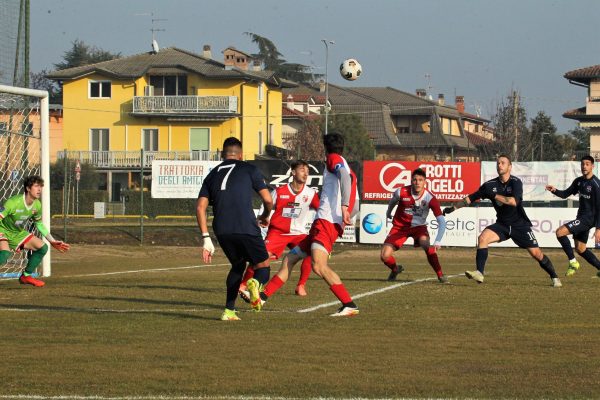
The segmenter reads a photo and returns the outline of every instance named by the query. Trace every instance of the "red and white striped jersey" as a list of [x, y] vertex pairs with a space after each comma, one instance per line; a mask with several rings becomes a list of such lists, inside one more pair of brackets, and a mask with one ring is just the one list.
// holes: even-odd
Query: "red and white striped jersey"
[[317, 209], [319, 205], [319, 197], [316, 191], [307, 185], [297, 194], [291, 189], [290, 183], [277, 188], [271, 193], [274, 203], [274, 210], [271, 216], [269, 227], [269, 231], [274, 230], [280, 231], [282, 235], [293, 235], [308, 234], [307, 226], [310, 226], [311, 220], [310, 208]]
[[339, 154], [332, 153], [327, 156], [326, 166], [323, 177], [323, 183], [319, 208], [317, 212], [316, 219], [323, 219], [339, 225], [344, 226], [341, 208], [341, 197], [340, 180], [336, 172], [341, 168], [346, 168], [351, 178], [351, 190], [348, 208], [351, 216], [355, 216], [358, 213], [359, 201], [356, 176], [349, 166], [346, 160]]
[[438, 199], [429, 191], [425, 188], [419, 197], [412, 194], [411, 186], [404, 186], [395, 191], [389, 203], [396, 202], [398, 205], [393, 220], [393, 226], [399, 228], [408, 228], [417, 226], [426, 225], [426, 219], [431, 209], [436, 217], [442, 215], [442, 211]]

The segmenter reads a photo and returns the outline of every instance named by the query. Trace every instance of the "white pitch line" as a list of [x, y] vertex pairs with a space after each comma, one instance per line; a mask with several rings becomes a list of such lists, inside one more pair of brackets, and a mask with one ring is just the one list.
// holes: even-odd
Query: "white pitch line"
[[[399, 287], [405, 286], [428, 281], [437, 280], [437, 278], [425, 278], [407, 282], [403, 282], [388, 286], [375, 290], [367, 292], [352, 296], [353, 299], [357, 299], [369, 296], [398, 288]], [[313, 307], [298, 310], [297, 312], [302, 313], [306, 313], [314, 311], [323, 308], [329, 307], [340, 304], [338, 300], [333, 302], [321, 304]], [[450, 278], [463, 276], [461, 273], [456, 275], [449, 275], [446, 277]]]
[[149, 269], [135, 270], [122, 271], [99, 273], [71, 275], [62, 276], [66, 278], [75, 277], [100, 276], [115, 275], [121, 274], [125, 274], [147, 272], [155, 272], [164, 271], [179, 270], [188, 269], [203, 268], [213, 266], [227, 266], [231, 264], [204, 264], [206, 265], [186, 266], [182, 267], [162, 268]]

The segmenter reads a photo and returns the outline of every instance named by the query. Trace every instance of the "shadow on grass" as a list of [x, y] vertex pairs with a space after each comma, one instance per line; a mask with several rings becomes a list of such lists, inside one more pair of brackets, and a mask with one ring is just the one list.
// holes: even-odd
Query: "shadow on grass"
[[[175, 317], [189, 319], [212, 320], [217, 320], [216, 316], [209, 317], [194, 315], [182, 312], [154, 311], [138, 310], [110, 310], [98, 308], [67, 307], [61, 306], [22, 305], [16, 305], [0, 304], [0, 309], [5, 309], [23, 311], [29, 311], [33, 312], [38, 311], [47, 311], [71, 313], [94, 314], [141, 314], [150, 314], [171, 317]], [[209, 305], [211, 308], [222, 309], [222, 307], [218, 307], [214, 305]]]
[[211, 293], [224, 293], [224, 288], [217, 288], [211, 289], [196, 287], [171, 286], [163, 285], [144, 285], [134, 284], [130, 285], [124, 284], [90, 284], [86, 286], [99, 287], [106, 287], [126, 289], [155, 289], [176, 290]]
[[122, 297], [100, 296], [74, 296], [62, 296], [64, 297], [77, 298], [75, 299], [98, 301], [121, 301], [126, 302], [146, 304], [153, 305], [171, 305], [188, 306], [199, 307], [197, 306], [219, 309], [223, 308], [221, 306], [217, 306], [213, 304], [203, 303], [198, 303], [186, 301], [175, 301], [159, 300], [140, 298]]

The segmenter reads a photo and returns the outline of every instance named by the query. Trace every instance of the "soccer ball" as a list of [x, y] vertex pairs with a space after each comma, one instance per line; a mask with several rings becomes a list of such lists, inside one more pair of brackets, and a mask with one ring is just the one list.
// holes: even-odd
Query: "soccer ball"
[[360, 76], [362, 72], [362, 68], [359, 62], [355, 59], [351, 59], [344, 60], [340, 67], [340, 73], [343, 78], [350, 81], [356, 80]]

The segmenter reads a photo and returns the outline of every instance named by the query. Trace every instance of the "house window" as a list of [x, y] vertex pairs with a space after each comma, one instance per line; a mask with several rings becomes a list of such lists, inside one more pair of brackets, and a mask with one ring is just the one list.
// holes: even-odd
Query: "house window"
[[263, 142], [262, 131], [259, 131], [258, 134], [258, 154], [263, 154]]
[[258, 86], [258, 101], [263, 101], [264, 93], [264, 88], [262, 83], [261, 82]]
[[4, 122], [0, 122], [0, 135], [6, 135], [10, 133], [8, 129], [8, 123]]
[[405, 126], [400, 126], [402, 127], [397, 127], [397, 133], [409, 133], [410, 131], [409, 127]]
[[21, 133], [24, 135], [29, 136], [33, 136], [33, 124], [26, 122], [24, 122], [21, 126]]
[[158, 129], [143, 129], [143, 147], [144, 151], [158, 151]]
[[90, 140], [90, 145], [91, 151], [109, 151], [109, 129], [91, 129], [90, 132], [91, 137]]
[[154, 87], [154, 96], [168, 96], [187, 95], [187, 75], [151, 75], [150, 78], [150, 85]]
[[111, 98], [111, 81], [89, 81], [89, 98], [107, 98], [105, 99]]

